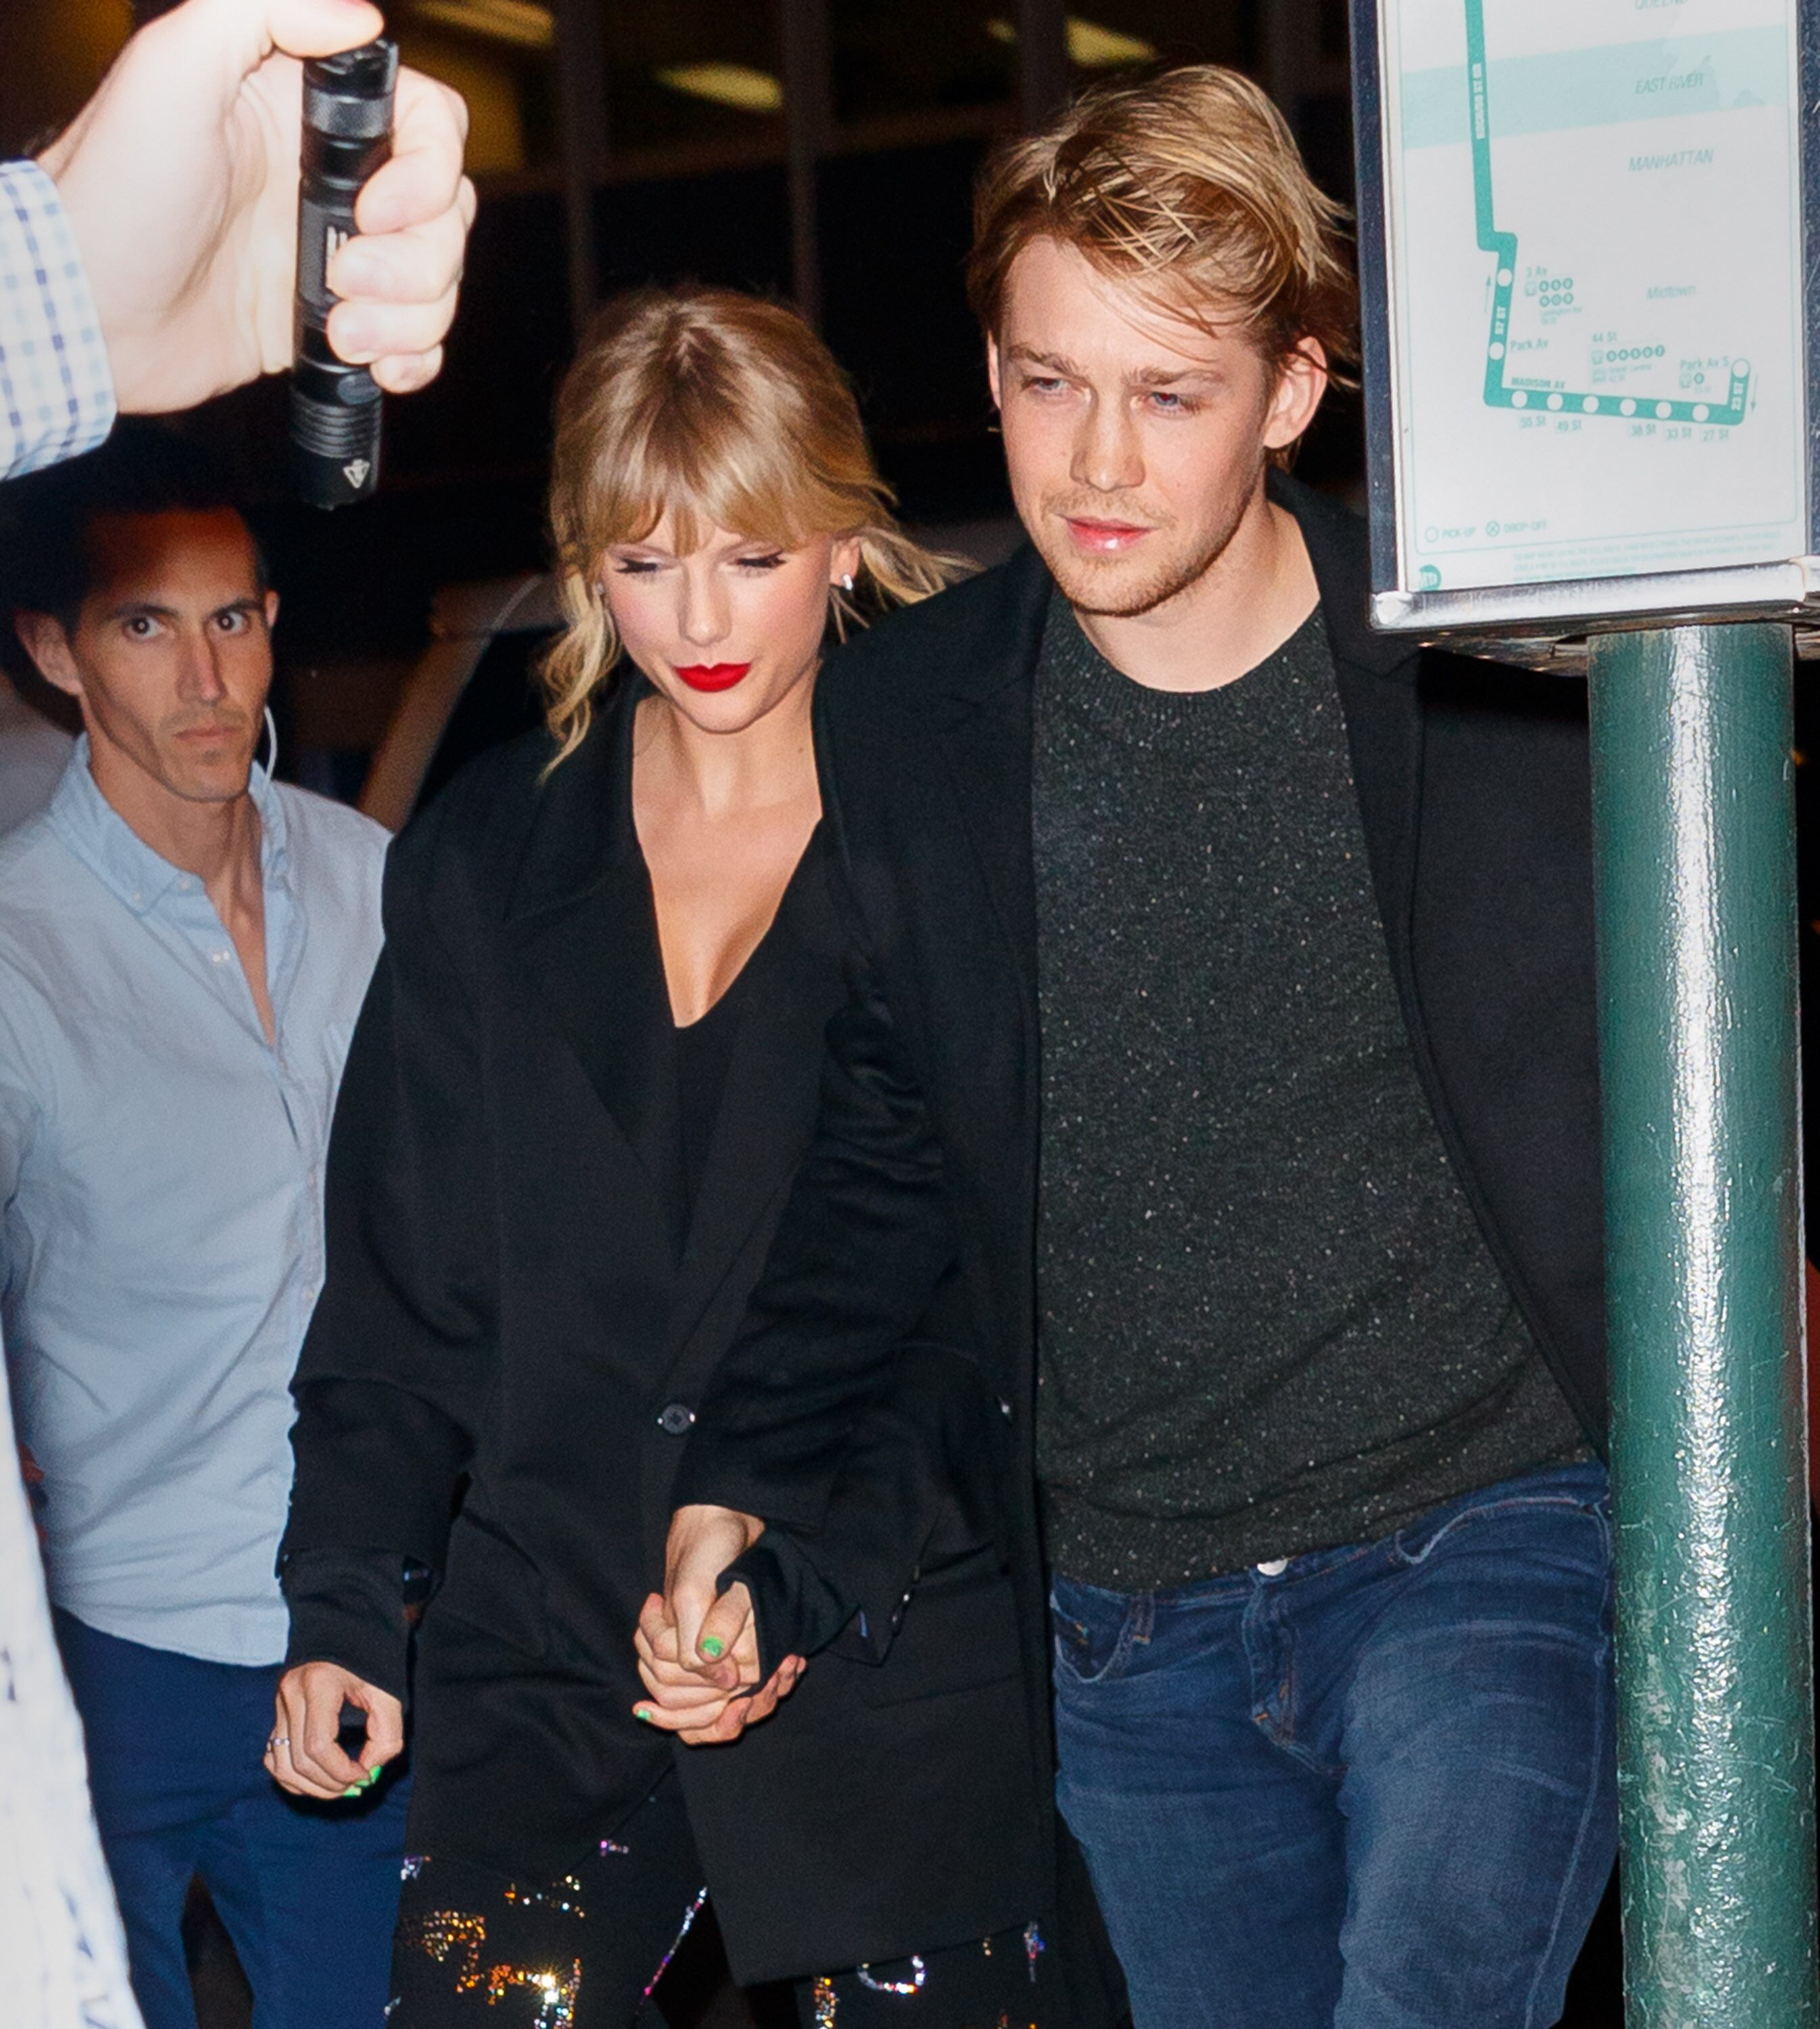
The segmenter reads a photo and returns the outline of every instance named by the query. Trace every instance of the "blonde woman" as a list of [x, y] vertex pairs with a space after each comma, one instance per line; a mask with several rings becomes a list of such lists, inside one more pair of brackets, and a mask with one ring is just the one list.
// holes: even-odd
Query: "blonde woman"
[[[413, 1786], [391, 2029], [617, 2029], [634, 2019], [710, 1889], [736, 1975], [747, 1982], [800, 1977], [804, 2020], [851, 2029], [873, 2012], [940, 2029], [1052, 2022], [1041, 1938], [1018, 1894], [1036, 1812], [1027, 1769], [1002, 1776], [1009, 1906], [955, 1904], [943, 1869], [944, 1788], [921, 1775], [932, 1714], [955, 1714], [914, 1653], [873, 1664], [840, 1566], [773, 1546], [773, 1625], [832, 1647], [777, 1659], [751, 1710], [762, 1719], [804, 1678], [787, 1712], [733, 1748], [706, 1745], [729, 1730], [725, 1694], [687, 1682], [653, 1617], [673, 1476], [698, 1402], [739, 1322], [814, 1121], [825, 1022], [843, 1001], [843, 937], [822, 847], [810, 711], [825, 639], [862, 612], [937, 591], [950, 571], [894, 525], [848, 389], [821, 343], [788, 310], [734, 294], [638, 292], [609, 308], [567, 378], [558, 406], [551, 514], [569, 625], [547, 659], [548, 729], [476, 762], [396, 844], [387, 873], [386, 949], [353, 1043], [329, 1165], [328, 1278], [295, 1381], [297, 1481], [283, 1563], [294, 1633], [267, 1762], [281, 1785], [331, 1805], [402, 1751], [408, 1640], [399, 1581], [407, 1563], [436, 1574], [412, 1671]], [[937, 1415], [961, 1460], [983, 1448], [995, 1404], [947, 1388], [877, 1404], [873, 1471], [894, 1471], [901, 1426]], [[989, 1728], [1017, 1683], [987, 1622], [961, 1667], [966, 1714]], [[958, 1482], [931, 1562], [993, 1557]], [[364, 1714], [365, 1741], [337, 1739], [345, 1707]]]

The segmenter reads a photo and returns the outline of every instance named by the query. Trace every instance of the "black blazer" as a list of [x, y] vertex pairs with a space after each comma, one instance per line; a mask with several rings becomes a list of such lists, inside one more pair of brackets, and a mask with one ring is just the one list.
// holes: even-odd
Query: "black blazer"
[[[678, 1500], [724, 1502], [814, 1540], [833, 1527], [844, 1418], [891, 1368], [895, 1349], [940, 1278], [962, 1278], [983, 1382], [1004, 1407], [999, 1468], [1004, 1545], [1017, 1581], [1029, 1753], [1047, 1766], [1048, 1628], [1034, 1495], [1034, 1244], [1039, 1122], [1035, 914], [1031, 821], [1032, 680], [1051, 580], [1029, 549], [1002, 567], [887, 622], [843, 651], [817, 706], [824, 794], [860, 951], [854, 996], [833, 1023], [822, 1115], [742, 1339], [717, 1372], [678, 1480]], [[1605, 1403], [1588, 781], [1582, 693], [1562, 681], [1431, 654], [1368, 631], [1365, 532], [1354, 518], [1292, 481], [1272, 482], [1307, 538], [1332, 645], [1377, 899], [1412, 1051], [1441, 1133], [1497, 1261], [1590, 1437], [1602, 1442]], [[869, 1558], [848, 1572], [882, 1647], [893, 1627], [916, 1627], [914, 1515], [895, 1556], [878, 1522]]]
[[976, 1369], [936, 1345], [908, 1359], [853, 1432], [846, 1498], [858, 1512], [921, 1512], [936, 1604], [884, 1668], [861, 1640], [817, 1658], [784, 1711], [734, 1747], [691, 1751], [639, 1725], [632, 1627], [646, 1593], [660, 1589], [673, 1475], [691, 1416], [742, 1315], [815, 1115], [825, 1021], [845, 996], [825, 848], [813, 844], [758, 955], [695, 1215], [680, 1206], [673, 1037], [648, 878], [629, 809], [633, 687], [625, 684], [580, 752], [541, 781], [550, 744], [536, 734], [476, 761], [395, 844], [386, 872], [386, 944], [352, 1046], [335, 1119], [328, 1177], [328, 1275], [296, 1378], [295, 1487], [284, 1552], [383, 1549], [428, 1563], [443, 1575], [418, 1635], [410, 1841], [555, 1878], [677, 1766], [735, 1974], [745, 1982], [803, 1975], [966, 1940], [1036, 1915], [1030, 1842], [1043, 1819], [1025, 1758], [997, 1754], [993, 1742], [1023, 1724], [1011, 1597], [986, 1519], [964, 1495], [995, 1407], [968, 1390]]

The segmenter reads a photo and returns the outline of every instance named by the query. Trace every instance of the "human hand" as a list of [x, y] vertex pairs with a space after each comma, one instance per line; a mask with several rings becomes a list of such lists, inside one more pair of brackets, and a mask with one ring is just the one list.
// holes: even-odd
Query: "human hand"
[[[792, 1691], [807, 1664], [801, 1656], [786, 1656], [769, 1680], [754, 1690], [725, 1690], [704, 1680], [699, 1668], [683, 1663], [678, 1629], [666, 1612], [663, 1596], [651, 1594], [642, 1609], [635, 1638], [640, 1675], [651, 1696], [634, 1708], [639, 1719], [661, 1730], [672, 1731], [687, 1745], [724, 1744], [737, 1738], [747, 1725], [769, 1717], [781, 1699]], [[756, 1638], [746, 1587], [736, 1584], [728, 1592], [741, 1595], [746, 1616], [745, 1632], [736, 1638], [732, 1656], [743, 1679], [748, 1666], [753, 1684], [758, 1675]]]
[[[276, 1722], [263, 1760], [275, 1782], [292, 1794], [326, 1800], [356, 1793], [376, 1781], [381, 1768], [401, 1753], [404, 1744], [402, 1707], [398, 1699], [336, 1664], [312, 1662], [289, 1668], [280, 1680], [276, 1701]], [[343, 1706], [351, 1704], [366, 1713], [366, 1744], [357, 1762], [338, 1745]]]
[[[120, 410], [148, 413], [183, 409], [292, 362], [302, 59], [355, 48], [382, 32], [382, 16], [364, 0], [187, 0], [134, 34], [93, 98], [39, 161], [60, 189], [95, 301]], [[358, 234], [335, 252], [327, 280], [339, 297], [327, 325], [331, 345], [350, 363], [368, 365], [381, 388], [407, 393], [435, 377], [453, 312], [476, 196], [461, 167], [467, 112], [458, 95], [419, 73], [399, 70], [392, 156], [361, 190], [355, 210]]]
[[755, 1686], [758, 1675], [758, 1647], [749, 1593], [742, 1584], [719, 1593], [720, 1576], [762, 1536], [765, 1525], [760, 1519], [722, 1507], [693, 1505], [680, 1508], [673, 1515], [666, 1545], [665, 1617], [676, 1629], [679, 1664], [724, 1693]]

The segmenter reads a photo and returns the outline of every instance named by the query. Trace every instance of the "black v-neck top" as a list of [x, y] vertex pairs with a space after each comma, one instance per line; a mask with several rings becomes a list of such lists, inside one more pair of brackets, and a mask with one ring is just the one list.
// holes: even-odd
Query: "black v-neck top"
[[691, 1023], [675, 1027], [680, 1181], [685, 1216], [692, 1219], [706, 1167], [709, 1151], [725, 1091], [732, 1054], [747, 999], [752, 968], [776, 927], [775, 921], [732, 984], [705, 1014]]
[[[818, 821], [786, 884], [771, 922], [734, 980], [706, 1013], [689, 1025], [672, 1025], [676, 1096], [676, 1164], [673, 1182], [679, 1232], [687, 1234], [700, 1199], [741, 1029], [754, 996], [777, 991], [777, 969], [817, 934], [814, 905], [806, 900], [805, 890], [822, 885], [823, 828]], [[663, 977], [661, 951], [655, 958], [658, 977]], [[652, 933], [656, 940], [654, 903]]]

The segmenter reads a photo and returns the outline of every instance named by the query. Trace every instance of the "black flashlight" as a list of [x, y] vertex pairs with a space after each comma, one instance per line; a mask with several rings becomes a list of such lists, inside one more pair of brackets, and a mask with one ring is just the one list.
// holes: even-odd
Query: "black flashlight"
[[381, 392], [367, 369], [344, 363], [329, 347], [325, 325], [335, 300], [325, 280], [327, 265], [339, 246], [355, 233], [354, 207], [361, 187], [389, 156], [398, 56], [395, 43], [384, 37], [354, 50], [306, 62], [303, 70], [302, 128], [290, 431], [302, 498], [311, 504], [329, 509], [369, 497], [376, 488], [380, 458]]

